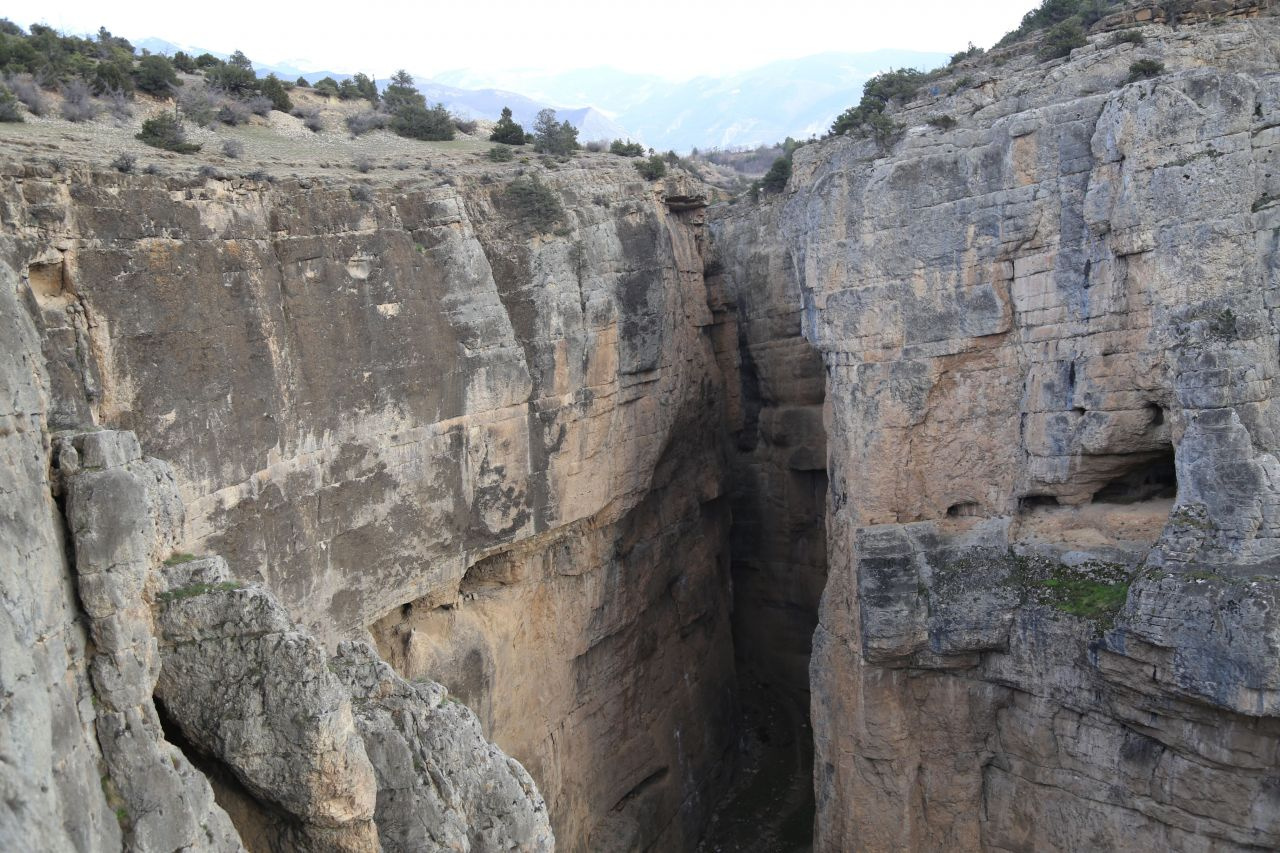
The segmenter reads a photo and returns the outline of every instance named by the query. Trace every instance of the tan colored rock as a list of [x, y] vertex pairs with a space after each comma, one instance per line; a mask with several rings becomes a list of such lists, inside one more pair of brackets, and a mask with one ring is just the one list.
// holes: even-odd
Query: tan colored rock
[[[407, 676], [436, 678], [476, 707], [488, 735], [526, 766], [544, 794], [562, 848], [590, 849], [622, 820], [640, 843], [681, 846], [696, 837], [729, 771], [724, 756], [735, 738], [724, 462], [719, 443], [723, 396], [703, 275], [706, 236], [698, 188], [680, 176], [652, 185], [619, 158], [589, 157], [540, 177], [566, 201], [562, 233], [538, 233], [514, 216], [501, 192], [513, 171], [459, 168], [453, 187], [428, 178], [366, 188], [305, 177], [266, 182], [121, 175], [105, 170], [87, 150], [71, 158], [72, 174], [25, 162], [4, 166], [0, 191], [16, 202], [6, 266], [26, 278], [50, 376], [47, 397], [55, 428], [97, 424], [136, 432], [144, 448], [171, 464], [187, 521], [176, 549], [224, 556], [236, 581], [261, 584], [318, 645], [284, 643], [297, 629], [279, 629], [280, 650], [221, 634], [214, 621], [164, 690], [176, 700], [221, 671], [219, 642], [236, 651], [234, 666], [307, 665], [345, 639], [367, 639], [370, 626], [396, 626], [404, 607], [432, 621], [432, 642], [407, 656], [377, 628], [379, 647]], [[281, 781], [299, 768], [286, 761], [236, 777], [255, 796], [302, 818], [351, 823], [368, 811], [361, 785], [339, 804], [302, 772], [290, 793]], [[251, 757], [208, 720], [198, 725], [215, 753], [243, 766]], [[486, 584], [483, 604], [468, 608], [475, 580], [506, 561], [521, 567], [518, 579]], [[218, 697], [191, 691], [191, 720], [219, 708]], [[295, 699], [340, 715], [327, 687]], [[489, 673], [481, 679], [465, 664], [478, 647]], [[526, 714], [530, 702], [546, 700], [545, 715]], [[470, 609], [482, 626], [449, 615]]]
[[[1150, 81], [1124, 84], [1135, 50], [1101, 35], [1060, 63], [1013, 58], [986, 84], [952, 93], [947, 80], [895, 117], [907, 130], [890, 148], [845, 137], [800, 149], [779, 222], [803, 293], [804, 333], [821, 351], [827, 370], [830, 493], [827, 526], [829, 570], [811, 667], [820, 850], [1149, 849], [1244, 850], [1280, 845], [1273, 774], [1280, 737], [1274, 702], [1277, 680], [1275, 472], [1275, 183], [1280, 164], [1272, 123], [1280, 97], [1273, 46], [1280, 37], [1274, 13], [1247, 22], [1146, 29], [1141, 55], [1162, 60], [1168, 73]], [[953, 130], [933, 130], [923, 120], [944, 111], [958, 120]], [[1126, 590], [1106, 608], [1083, 593]]]

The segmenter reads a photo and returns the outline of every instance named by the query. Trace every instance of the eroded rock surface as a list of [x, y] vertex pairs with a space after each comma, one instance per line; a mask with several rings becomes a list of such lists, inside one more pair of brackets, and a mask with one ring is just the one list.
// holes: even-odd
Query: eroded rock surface
[[[1280, 24], [1263, 2], [1209, 0], [1187, 6], [1140, 4], [1100, 23], [1088, 46], [1049, 64], [1018, 54], [965, 63], [896, 115], [905, 131], [886, 145], [843, 137], [800, 149], [786, 193], [706, 217], [700, 188], [682, 177], [650, 185], [616, 157], [588, 155], [538, 174], [567, 210], [550, 233], [529, 226], [502, 191], [518, 167], [462, 165], [448, 183], [416, 177], [240, 179], [110, 172], [91, 150], [48, 164], [7, 128], [0, 183], [5, 212], [0, 256], [0, 518], [0, 846], [93, 850], [550, 850], [612, 851], [691, 849], [731, 779], [741, 729], [737, 681], [813, 711], [818, 850], [1251, 850], [1280, 848], [1280, 503], [1276, 395], [1280, 195]], [[750, 778], [738, 801], [769, 825], [724, 824], [730, 849], [804, 848], [792, 824], [807, 806], [794, 785], [760, 797]], [[1144, 57], [1165, 63], [1157, 78], [1127, 83], [1131, 63]], [[1115, 40], [1106, 28], [1150, 21], [1143, 44]], [[761, 766], [805, 777], [807, 754]]]
[[[736, 711], [730, 621], [724, 399], [703, 272], [706, 261], [701, 189], [679, 178], [651, 185], [619, 158], [588, 158], [540, 176], [566, 205], [555, 235], [527, 226], [502, 192], [514, 171], [460, 170], [450, 185], [416, 179], [370, 187], [300, 178], [275, 181], [112, 174], [85, 152], [85, 162], [10, 161], [5, 171], [7, 267], [15, 273], [41, 348], [48, 430], [99, 425], [135, 431], [147, 452], [169, 462], [186, 517], [175, 550], [224, 556], [235, 588], [168, 603], [162, 618], [175, 639], [158, 690], [181, 736], [234, 769], [234, 818], [261, 826], [263, 802], [319, 839], [317, 826], [355, 828], [377, 812], [365, 769], [341, 739], [353, 736], [334, 680], [322, 673], [287, 695], [260, 694], [259, 674], [311, 669], [342, 640], [372, 640], [404, 678], [439, 680], [475, 708], [489, 736], [528, 767], [544, 796], [563, 850], [691, 845], [728, 774]], [[274, 701], [319, 716], [295, 727], [232, 729], [225, 705], [254, 720]], [[356, 781], [346, 792], [328, 791], [310, 761]], [[276, 743], [275, 766], [253, 759], [259, 743]], [[405, 786], [406, 777], [375, 762], [371, 770]], [[278, 602], [279, 613], [261, 609], [264, 594]]]
[[[114, 810], [124, 837], [104, 842], [142, 851], [251, 849], [329, 851], [553, 850], [554, 844], [545, 804], [525, 769], [486, 740], [475, 716], [435, 682], [411, 685], [395, 676], [366, 643], [348, 643], [332, 658], [312, 634], [295, 623], [274, 595], [260, 586], [234, 581], [222, 557], [167, 556], [181, 528], [182, 510], [169, 466], [143, 455], [133, 433], [103, 430], [60, 437], [55, 448], [58, 476], [74, 550], [79, 595], [95, 645], [89, 668], [93, 683], [93, 717], [105, 772], [100, 794]], [[404, 779], [399, 752], [413, 751], [417, 776]]]
[[[1280, 86], [1277, 18], [1268, 13], [1243, 21], [1147, 28], [1139, 48], [1101, 32], [1068, 59], [1045, 66], [1025, 56], [954, 86], [944, 78], [917, 104], [895, 115], [906, 131], [888, 147], [844, 137], [800, 150], [788, 192], [759, 215], [778, 216], [803, 294], [805, 333], [823, 354], [829, 407], [828, 577], [811, 667], [820, 850], [999, 849], [1254, 850], [1279, 845], [1276, 593], [1276, 323]], [[1126, 83], [1130, 63], [1140, 57], [1158, 58], [1167, 72], [1153, 80]], [[943, 112], [958, 122], [945, 132], [924, 121]]]

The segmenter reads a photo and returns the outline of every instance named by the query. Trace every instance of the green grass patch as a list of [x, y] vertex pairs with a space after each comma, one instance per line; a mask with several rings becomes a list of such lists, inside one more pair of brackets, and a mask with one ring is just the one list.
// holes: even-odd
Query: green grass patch
[[184, 552], [175, 552], [166, 559], [163, 564], [166, 566], [175, 566], [196, 560], [197, 556], [193, 554]]
[[167, 603], [196, 597], [213, 592], [226, 591], [231, 591], [243, 588], [243, 584], [237, 581], [224, 581], [216, 583], [198, 583], [161, 593], [158, 598], [163, 602]]
[[1062, 611], [1078, 617], [1099, 620], [1112, 618], [1125, 603], [1129, 587], [1128, 581], [1105, 583], [1080, 577], [1070, 577], [1060, 575], [1039, 581], [1038, 586], [1045, 591], [1044, 602]]

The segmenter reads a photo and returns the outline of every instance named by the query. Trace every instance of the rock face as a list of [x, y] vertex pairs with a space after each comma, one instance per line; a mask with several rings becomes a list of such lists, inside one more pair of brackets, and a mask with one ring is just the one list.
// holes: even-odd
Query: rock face
[[[695, 186], [645, 183], [625, 161], [604, 158], [542, 175], [567, 208], [555, 236], [527, 226], [503, 190], [512, 175], [460, 170], [452, 185], [351, 186], [302, 178], [275, 182], [116, 175], [92, 163], [54, 168], [29, 159], [3, 168], [7, 231], [3, 257], [42, 371], [40, 433], [95, 424], [135, 432], [146, 451], [168, 462], [185, 517], [170, 546], [178, 551], [222, 555], [199, 597], [165, 599], [158, 637], [168, 653], [155, 690], [173, 737], [190, 743], [250, 847], [286, 843], [357, 850], [372, 841], [412, 850], [416, 822], [440, 814], [439, 844], [464, 843], [477, 825], [493, 825], [503, 791], [543, 792], [562, 849], [680, 848], [694, 843], [729, 772], [736, 714], [730, 607], [723, 384], [713, 343], [715, 323], [704, 282], [703, 202]], [[476, 710], [489, 737], [528, 767], [534, 779], [456, 790], [448, 760], [474, 756], [496, 780], [506, 761], [446, 732], [435, 719], [456, 710], [415, 683], [437, 678]], [[371, 640], [405, 680], [364, 664], [346, 689], [322, 664], [347, 640]], [[502, 838], [532, 850], [551, 839], [529, 822], [501, 828]], [[422, 737], [432, 738], [449, 757], [414, 756]], [[390, 712], [360, 691], [384, 697], [403, 710]], [[360, 746], [362, 736], [379, 741], [377, 757]]]
[[[80, 850], [551, 851], [690, 850], [711, 824], [707, 850], [805, 850], [812, 774], [816, 850], [1255, 850], [1280, 848], [1280, 421], [1276, 310], [1280, 297], [1280, 18], [1255, 0], [1209, 0], [1192, 4], [1138, 4], [1102, 21], [1088, 46], [1050, 64], [1012, 53], [966, 61], [893, 116], [904, 131], [891, 141], [836, 138], [800, 149], [785, 193], [707, 213], [701, 188], [684, 175], [649, 184], [620, 158], [585, 153], [568, 164], [489, 166], [455, 154], [448, 182], [419, 177], [235, 179], [158, 175], [119, 175], [86, 145], [68, 162], [40, 162], [38, 128], [0, 133], [0, 496], [0, 847]], [[507, 188], [519, 169], [565, 206], [549, 232], [532, 226]], [[1113, 38], [1106, 28], [1151, 21], [1144, 43]], [[1138, 58], [1164, 63], [1155, 79], [1127, 81]], [[731, 788], [739, 747], [750, 759]]]
[[824, 372], [817, 352], [801, 335], [801, 294], [788, 253], [778, 235], [777, 208], [719, 207], [710, 224], [714, 253], [706, 276], [717, 318], [716, 349], [726, 380], [731, 482], [731, 530], [734, 654], [740, 683], [741, 735], [734, 787], [717, 809], [700, 850], [772, 853], [807, 850], [813, 810], [812, 741], [808, 720], [810, 703], [808, 665], [826, 571], [825, 506], [827, 489], [824, 414]]
[[[830, 497], [827, 522], [829, 570], [811, 668], [820, 850], [1270, 849], [1280, 845], [1277, 571], [1276, 304], [1279, 279], [1280, 117], [1279, 22], [1271, 15], [1180, 29], [1147, 26], [1141, 48], [1098, 34], [1068, 59], [1045, 66], [1023, 57], [958, 86], [944, 78], [923, 101], [894, 116], [907, 129], [888, 148], [846, 137], [799, 150], [788, 193], [758, 215], [777, 218], [802, 291], [805, 334], [821, 352], [827, 373]], [[1129, 64], [1141, 56], [1161, 60], [1166, 74], [1126, 84]], [[924, 123], [940, 113], [958, 120], [945, 132]]]
[[78, 588], [96, 650], [90, 666], [95, 698], [93, 717], [105, 767], [101, 790], [116, 813], [126, 848], [146, 851], [259, 849], [337, 851], [552, 850], [554, 845], [545, 804], [523, 767], [485, 740], [476, 717], [435, 682], [412, 685], [396, 677], [367, 644], [348, 642], [331, 658], [312, 634], [297, 625], [270, 591], [232, 580], [222, 557], [160, 559], [181, 528], [182, 510], [169, 467], [143, 456], [132, 432], [96, 431], [59, 438], [55, 458], [75, 554]]
[[55, 451], [68, 531], [72, 540], [79, 602], [86, 613], [95, 651], [89, 665], [93, 683], [95, 727], [107, 771], [102, 780], [103, 792], [114, 809], [130, 849], [163, 851], [182, 849], [243, 850], [227, 814], [215, 804], [210, 784], [164, 736], [152, 696], [163, 664], [148, 599], [156, 593], [152, 568], [171, 552], [173, 538], [180, 528], [182, 512], [168, 467], [155, 459], [144, 459], [135, 436], [103, 430], [59, 439]]

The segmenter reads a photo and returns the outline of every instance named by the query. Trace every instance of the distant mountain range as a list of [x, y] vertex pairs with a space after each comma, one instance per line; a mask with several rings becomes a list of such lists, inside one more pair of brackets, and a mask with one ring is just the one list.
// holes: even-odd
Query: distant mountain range
[[[584, 69], [558, 74], [508, 72], [502, 77], [533, 99], [550, 103], [591, 103], [638, 139], [659, 150], [772, 144], [789, 136], [800, 138], [825, 132], [838, 114], [860, 99], [862, 86], [869, 77], [891, 68], [912, 67], [931, 68], [947, 62], [947, 54], [893, 50], [858, 53], [830, 53], [774, 62], [745, 71], [674, 82], [652, 75], [632, 74], [609, 68]], [[462, 88], [490, 84], [494, 78], [477, 71], [452, 71], [437, 75], [434, 80]]]
[[[604, 67], [553, 73], [523, 70], [492, 72], [479, 69], [457, 69], [428, 78], [414, 78], [426, 98], [466, 117], [496, 119], [503, 105], [511, 108], [517, 121], [530, 128], [538, 111], [549, 106], [579, 129], [581, 140], [632, 138], [658, 150], [748, 146], [774, 143], [788, 136], [803, 138], [824, 132], [836, 115], [860, 98], [862, 83], [880, 71], [904, 67], [932, 68], [947, 61], [947, 54], [896, 50], [858, 53], [829, 53], [773, 62], [745, 71], [673, 82], [655, 75], [637, 74]], [[276, 64], [254, 63], [260, 73], [273, 72], [287, 80], [302, 76], [312, 82], [328, 76], [340, 81], [350, 74], [302, 69], [290, 61]], [[167, 55], [181, 49], [194, 54], [207, 52], [225, 58], [227, 54], [150, 38], [135, 42], [136, 47]]]

